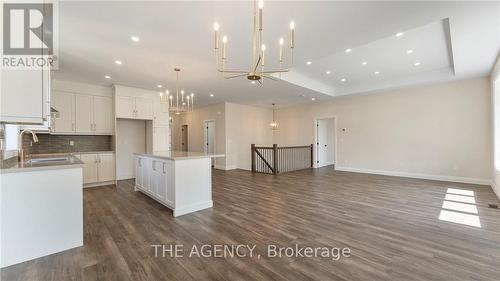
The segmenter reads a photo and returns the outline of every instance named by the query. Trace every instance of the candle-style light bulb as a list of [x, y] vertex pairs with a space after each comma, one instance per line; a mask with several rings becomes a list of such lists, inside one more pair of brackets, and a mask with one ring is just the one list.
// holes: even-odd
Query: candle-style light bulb
[[294, 49], [294, 35], [295, 23], [292, 21], [290, 24], [290, 48]]
[[219, 36], [218, 34], [219, 26], [218, 22], [214, 22], [213, 26], [214, 30], [214, 48], [215, 50], [219, 49]]
[[187, 111], [189, 111], [190, 101], [190, 97], [188, 94], [187, 99]]
[[223, 36], [222, 43], [223, 41], [223, 54], [222, 59], [226, 59], [227, 49], [227, 42], [228, 40], [226, 36]]
[[191, 93], [191, 109], [193, 112], [194, 108], [194, 93]]
[[282, 62], [283, 60], [283, 50], [284, 40], [285, 39], [281, 38], [279, 40], [279, 46], [280, 44], [279, 51], [279, 61]]
[[266, 48], [265, 44], [262, 44], [261, 49], [261, 66], [264, 66], [265, 64], [265, 54]]

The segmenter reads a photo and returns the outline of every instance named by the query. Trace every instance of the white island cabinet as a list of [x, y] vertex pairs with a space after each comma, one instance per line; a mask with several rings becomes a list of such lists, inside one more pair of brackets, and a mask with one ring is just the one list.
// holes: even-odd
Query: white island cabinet
[[136, 161], [136, 179], [135, 190], [140, 191], [173, 210], [173, 215], [178, 216], [213, 207], [212, 197], [211, 174], [211, 158], [218, 157], [223, 157], [223, 155], [219, 155], [191, 152], [169, 151], [167, 152], [147, 154], [139, 153], [135, 153]]

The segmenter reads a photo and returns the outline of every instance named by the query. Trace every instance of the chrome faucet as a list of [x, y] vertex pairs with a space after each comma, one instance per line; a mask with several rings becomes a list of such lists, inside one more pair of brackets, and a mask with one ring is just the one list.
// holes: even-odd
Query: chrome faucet
[[20, 162], [23, 162], [24, 160], [24, 155], [23, 142], [22, 137], [25, 132], [31, 133], [32, 135], [33, 140], [36, 144], [39, 141], [37, 136], [32, 130], [26, 129], [21, 131], [20, 132], [18, 136], [18, 143], [19, 147], [18, 152], [18, 158]]

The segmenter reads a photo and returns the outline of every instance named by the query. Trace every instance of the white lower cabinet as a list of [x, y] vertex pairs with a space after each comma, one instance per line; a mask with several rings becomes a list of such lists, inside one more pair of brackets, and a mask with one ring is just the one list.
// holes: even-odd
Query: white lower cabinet
[[136, 188], [146, 193], [170, 207], [174, 207], [174, 186], [169, 182], [172, 180], [173, 172], [173, 165], [168, 161], [157, 160], [141, 157], [137, 157], [136, 170]]
[[113, 153], [101, 153], [97, 154], [82, 154], [77, 157], [84, 162], [83, 173], [83, 183], [89, 185], [99, 185], [99, 183], [108, 183], [116, 179], [115, 174], [115, 158]]

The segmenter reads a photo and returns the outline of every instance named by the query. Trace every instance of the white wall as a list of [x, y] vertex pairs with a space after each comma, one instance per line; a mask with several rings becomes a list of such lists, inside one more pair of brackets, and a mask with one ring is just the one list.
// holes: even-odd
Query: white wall
[[492, 120], [492, 124], [491, 128], [492, 134], [492, 160], [491, 164], [492, 170], [492, 187], [498, 198], [500, 199], [500, 168], [498, 162], [500, 162], [500, 159], [495, 159], [495, 155], [498, 155], [497, 158], [500, 158], [500, 152], [498, 151], [500, 148], [500, 81], [500, 54], [495, 66], [490, 76], [491, 89], [491, 93], [492, 107], [491, 105], [492, 112], [491, 116]]
[[[366, 172], [489, 184], [491, 177], [491, 156], [490, 83], [488, 77], [435, 85], [416, 87], [369, 95], [338, 98], [330, 102], [286, 108], [279, 111], [280, 130], [275, 137], [279, 145], [306, 145], [314, 142], [314, 119], [335, 116], [337, 120], [337, 168], [346, 170]], [[341, 132], [342, 128], [346, 128], [346, 132]]]
[[[188, 124], [188, 151], [204, 152], [205, 143], [204, 136], [204, 120], [215, 120], [215, 128], [216, 126], [215, 139], [216, 144], [215, 153], [226, 154], [226, 145], [225, 112], [225, 103], [221, 103], [201, 108], [197, 108], [192, 112], [186, 113], [179, 115], [172, 114], [171, 117], [173, 118], [172, 127], [173, 150], [180, 150], [181, 130], [181, 125]], [[226, 162], [225, 158], [216, 158], [215, 163], [215, 167], [221, 169], [226, 169]]]
[[239, 168], [239, 169], [251, 170], [251, 144], [255, 144], [258, 146], [272, 146], [273, 142], [273, 130], [271, 130], [270, 124], [272, 121], [272, 109], [244, 105], [231, 103], [226, 103], [226, 168], [231, 169]]
[[113, 91], [112, 87], [108, 87], [90, 84], [81, 83], [61, 80], [52, 80], [52, 89], [58, 91], [62, 91], [76, 93], [96, 95], [109, 96], [113, 96]]
[[135, 178], [135, 167], [134, 152], [142, 153], [146, 152], [147, 145], [146, 140], [146, 121], [142, 120], [122, 119], [117, 119], [116, 126], [116, 174], [118, 180]]

